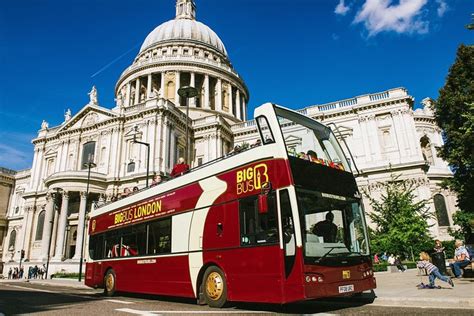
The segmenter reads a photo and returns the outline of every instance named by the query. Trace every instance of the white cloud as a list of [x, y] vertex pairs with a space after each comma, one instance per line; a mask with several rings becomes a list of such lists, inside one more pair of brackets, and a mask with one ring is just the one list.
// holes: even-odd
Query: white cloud
[[437, 9], [437, 13], [439, 17], [443, 17], [446, 12], [449, 8], [445, 0], [436, 0], [436, 3], [439, 5]]
[[340, 0], [339, 4], [336, 7], [334, 12], [337, 14], [345, 16], [350, 9], [349, 6], [345, 6], [344, 0]]
[[361, 9], [356, 15], [353, 23], [363, 23], [369, 33], [369, 37], [384, 31], [393, 31], [397, 33], [415, 33], [422, 34], [428, 32], [429, 23], [420, 17], [423, 7], [427, 4], [427, 0], [399, 0], [399, 4], [392, 4], [392, 0], [366, 0]]

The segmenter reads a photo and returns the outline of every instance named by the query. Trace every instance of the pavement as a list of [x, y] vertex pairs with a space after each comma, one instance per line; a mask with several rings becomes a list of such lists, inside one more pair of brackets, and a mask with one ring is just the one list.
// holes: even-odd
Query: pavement
[[[347, 301], [348, 303], [361, 302], [367, 302], [374, 306], [387, 306], [406, 307], [456, 309], [470, 309], [474, 310], [474, 278], [453, 279], [454, 283], [454, 287], [438, 279], [434, 282], [442, 288], [440, 289], [419, 289], [415, 286], [422, 282], [426, 284], [428, 281], [428, 276], [418, 276], [418, 269], [410, 269], [403, 273], [377, 272], [375, 275], [377, 282], [377, 288], [372, 292], [363, 293], [361, 296], [347, 297], [340, 299], [335, 299], [340, 303]], [[76, 279], [64, 279], [56, 278], [45, 280], [0, 280], [0, 282], [29, 282], [33, 284], [48, 286], [61, 286], [79, 289], [90, 289], [81, 282]]]

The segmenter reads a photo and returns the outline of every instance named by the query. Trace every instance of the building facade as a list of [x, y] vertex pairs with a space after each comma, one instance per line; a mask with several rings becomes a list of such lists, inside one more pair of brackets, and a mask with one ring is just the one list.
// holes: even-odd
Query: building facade
[[[49, 275], [58, 271], [78, 272], [82, 250], [87, 248], [84, 228], [87, 214], [94, 202], [109, 201], [126, 188], [145, 187], [148, 163], [150, 173], [168, 174], [179, 157], [186, 157], [191, 166], [197, 166], [226, 154], [237, 144], [254, 142], [258, 138], [254, 121], [247, 119], [248, 90], [243, 80], [233, 68], [223, 43], [210, 28], [196, 20], [196, 9], [193, 0], [177, 0], [175, 18], [158, 26], [147, 37], [132, 64], [122, 73], [115, 87], [115, 104], [109, 107], [101, 106], [95, 86], [90, 93], [90, 102], [74, 115], [68, 110], [61, 125], [52, 127], [44, 120], [34, 142], [34, 155], [32, 169], [15, 174], [16, 183], [13, 190], [7, 216], [8, 222], [4, 243], [8, 248], [1, 257], [6, 267], [19, 265], [20, 249], [25, 251], [25, 266], [49, 263]], [[358, 181], [361, 188], [379, 195], [380, 182], [386, 181], [392, 172], [401, 173], [404, 179], [418, 183], [417, 196], [430, 200], [432, 209], [443, 215], [433, 222], [432, 236], [447, 238], [446, 229], [451, 223], [451, 215], [455, 210], [455, 197], [452, 193], [441, 190], [438, 185], [441, 180], [451, 175], [446, 163], [437, 157], [435, 147], [442, 144], [440, 132], [436, 126], [427, 99], [423, 110], [413, 110], [414, 100], [403, 87], [379, 93], [361, 96], [328, 104], [302, 108], [303, 113], [325, 123], [334, 123], [338, 128], [338, 138], [344, 139], [353, 154], [353, 160], [360, 173]], [[198, 96], [187, 100], [178, 94], [179, 87], [192, 86], [197, 88]], [[297, 148], [300, 135], [296, 132], [287, 142]]]

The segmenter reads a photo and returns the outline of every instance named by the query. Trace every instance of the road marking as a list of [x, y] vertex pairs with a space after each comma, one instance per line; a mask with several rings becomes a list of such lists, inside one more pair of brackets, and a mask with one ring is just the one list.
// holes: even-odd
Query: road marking
[[212, 311], [206, 310], [197, 311], [193, 310], [185, 310], [179, 311], [175, 310], [161, 311], [147, 311], [139, 310], [128, 308], [123, 308], [119, 309], [115, 309], [116, 311], [128, 313], [137, 315], [148, 316], [152, 316], [167, 314], [267, 314], [271, 312], [263, 311], [255, 311], [233, 310]]
[[8, 284], [5, 286], [11, 287], [27, 290], [42, 292], [53, 293], [61, 293], [61, 292], [45, 290], [43, 289], [39, 289], [27, 287], [12, 285], [8, 285]]
[[134, 302], [126, 301], [117, 300], [113, 299], [108, 299], [104, 301], [116, 303], [127, 304], [134, 304]]

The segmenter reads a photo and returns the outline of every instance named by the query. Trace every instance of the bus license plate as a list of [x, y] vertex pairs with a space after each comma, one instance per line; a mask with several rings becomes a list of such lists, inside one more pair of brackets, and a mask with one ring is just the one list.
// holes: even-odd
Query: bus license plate
[[339, 286], [339, 293], [344, 293], [353, 292], [354, 290], [354, 285], [345, 285], [343, 286]]

